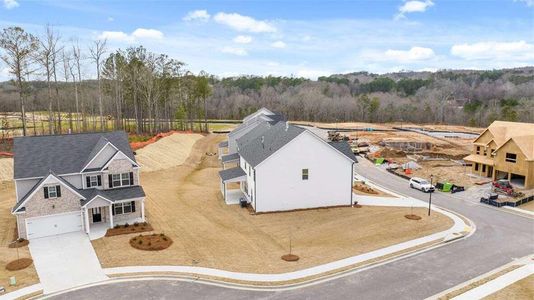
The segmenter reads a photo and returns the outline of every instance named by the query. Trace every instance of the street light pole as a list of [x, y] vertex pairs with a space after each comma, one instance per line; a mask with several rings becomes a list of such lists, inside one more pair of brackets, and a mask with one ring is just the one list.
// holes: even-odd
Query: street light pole
[[[429, 192], [429, 203], [428, 212], [428, 216], [430, 216], [431, 212], [431, 207], [432, 195], [433, 191], [431, 189]], [[431, 173], [430, 178], [430, 184], [432, 188], [433, 185], [433, 176]]]

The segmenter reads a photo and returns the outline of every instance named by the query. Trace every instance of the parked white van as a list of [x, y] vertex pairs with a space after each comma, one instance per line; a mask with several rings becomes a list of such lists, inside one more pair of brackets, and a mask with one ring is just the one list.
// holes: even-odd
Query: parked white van
[[410, 187], [416, 189], [418, 189], [424, 192], [434, 192], [435, 188], [434, 186], [430, 184], [427, 180], [420, 178], [414, 177], [410, 179]]

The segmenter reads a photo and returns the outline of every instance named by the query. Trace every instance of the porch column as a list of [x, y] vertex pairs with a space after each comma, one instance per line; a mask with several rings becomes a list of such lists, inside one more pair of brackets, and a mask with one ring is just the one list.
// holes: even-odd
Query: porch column
[[89, 209], [87, 208], [85, 208], [85, 219], [86, 233], [89, 234], [90, 232], [90, 227], [89, 218], [88, 213], [89, 215]]
[[110, 228], [113, 228], [114, 227], [113, 216], [113, 204], [110, 204], [108, 208], [109, 210], [109, 218]]
[[141, 200], [141, 217], [143, 222], [145, 222], [145, 213], [144, 200]]

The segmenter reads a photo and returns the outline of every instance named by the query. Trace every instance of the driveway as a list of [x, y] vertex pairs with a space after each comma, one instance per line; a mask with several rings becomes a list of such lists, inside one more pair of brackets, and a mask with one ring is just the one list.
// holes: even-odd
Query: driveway
[[39, 278], [44, 289], [44, 293], [49, 293], [58, 291], [81, 285], [104, 280], [108, 278], [103, 271], [88, 237], [83, 232], [75, 232], [60, 235], [35, 239], [30, 242], [29, 247]]

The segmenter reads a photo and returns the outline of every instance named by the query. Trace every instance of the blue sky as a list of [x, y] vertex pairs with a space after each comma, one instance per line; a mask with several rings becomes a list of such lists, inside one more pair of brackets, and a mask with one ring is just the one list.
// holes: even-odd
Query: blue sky
[[[294, 0], [262, 1], [258, 0], [206, 1], [47, 1], [1, 0], [3, 5], [0, 9], [0, 27], [18, 25], [39, 36], [43, 35], [45, 24], [51, 24], [60, 33], [65, 44], [76, 38], [83, 47], [98, 39], [107, 38], [109, 51], [141, 44], [154, 52], [167, 54], [186, 63], [188, 68], [194, 72], [202, 70], [221, 76], [231, 76], [243, 74], [301, 76], [312, 78], [323, 75], [360, 71], [382, 73], [402, 70], [487, 69], [534, 65], [534, 0], [467, 1], [463, 0], [378, 0], [372, 1]], [[5, 80], [8, 75], [5, 66], [0, 65], [0, 80]], [[93, 76], [93, 72], [88, 65], [85, 70], [86, 76]]]

